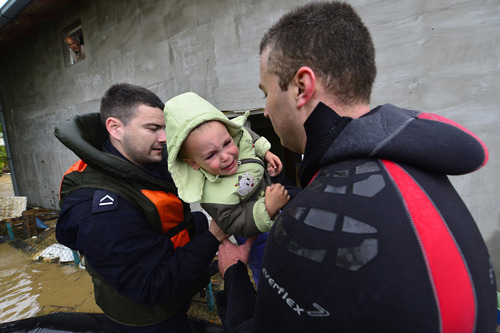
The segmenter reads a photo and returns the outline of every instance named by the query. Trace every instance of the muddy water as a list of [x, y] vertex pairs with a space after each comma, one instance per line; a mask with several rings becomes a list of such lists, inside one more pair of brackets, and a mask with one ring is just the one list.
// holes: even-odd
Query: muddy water
[[66, 265], [44, 262], [37, 262], [32, 260], [21, 251], [6, 243], [2, 243], [0, 247], [0, 323], [2, 323], [55, 312], [101, 312], [100, 308], [94, 302], [92, 281], [85, 269], [76, 268], [73, 264]]

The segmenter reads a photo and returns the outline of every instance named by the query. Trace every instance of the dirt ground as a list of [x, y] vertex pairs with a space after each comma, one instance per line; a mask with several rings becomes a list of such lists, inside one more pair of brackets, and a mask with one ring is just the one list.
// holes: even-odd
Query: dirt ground
[[12, 184], [11, 175], [10, 173], [5, 173], [7, 174], [2, 174], [0, 177], [0, 197], [7, 197], [14, 196], [14, 193]]

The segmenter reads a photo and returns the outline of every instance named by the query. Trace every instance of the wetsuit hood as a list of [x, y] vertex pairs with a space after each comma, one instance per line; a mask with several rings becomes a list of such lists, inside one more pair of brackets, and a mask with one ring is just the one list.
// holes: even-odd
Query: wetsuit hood
[[459, 175], [475, 171], [486, 163], [488, 159], [488, 153], [485, 145], [469, 131], [462, 126], [439, 115], [400, 108], [390, 104], [379, 106], [360, 118], [355, 119], [340, 116], [323, 103], [319, 103], [305, 123], [307, 138], [304, 160], [299, 171], [299, 178], [304, 187], [319, 169], [324, 166], [342, 160], [366, 157], [385, 159], [414, 166], [432, 173], [451, 175]]

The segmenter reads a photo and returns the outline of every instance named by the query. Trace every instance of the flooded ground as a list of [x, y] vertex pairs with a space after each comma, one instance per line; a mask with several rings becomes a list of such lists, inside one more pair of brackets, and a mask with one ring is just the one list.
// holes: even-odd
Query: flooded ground
[[[74, 263], [62, 264], [33, 260], [33, 255], [4, 242], [0, 247], [0, 323], [4, 323], [27, 318], [58, 312], [72, 312], [103, 313], [95, 303], [91, 278], [85, 269], [77, 267]], [[220, 320], [212, 297], [208, 302], [207, 297], [222, 287], [222, 280], [217, 273], [212, 279], [211, 290], [207, 289], [194, 297], [188, 315], [194, 319], [207, 321], [213, 324], [220, 325]]]
[[34, 261], [21, 251], [5, 243], [0, 245], [0, 322], [7, 322], [55, 312], [101, 312], [100, 308], [94, 302], [92, 282], [90, 277], [85, 270], [76, 267], [72, 264], [59, 264]]
[[[85, 312], [101, 312], [100, 308], [94, 302], [91, 278], [85, 271], [72, 265], [64, 265], [52, 263], [34, 261], [29, 254], [4, 242], [0, 247], [0, 323], [7, 322], [60, 311]], [[10, 174], [3, 174], [0, 178], [0, 196], [14, 196]]]

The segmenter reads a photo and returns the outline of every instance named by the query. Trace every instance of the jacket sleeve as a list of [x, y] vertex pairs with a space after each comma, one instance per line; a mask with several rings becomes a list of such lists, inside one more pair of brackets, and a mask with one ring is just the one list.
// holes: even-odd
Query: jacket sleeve
[[264, 157], [267, 152], [271, 148], [271, 144], [270, 143], [265, 137], [260, 136], [254, 132], [250, 129], [245, 127], [244, 129], [249, 133], [252, 139], [252, 141], [255, 147], [255, 152], [257, 157], [264, 161]]
[[239, 260], [235, 265], [229, 267], [226, 271], [224, 278], [223, 302], [222, 307], [226, 310], [222, 319], [226, 332], [250, 332], [251, 328], [253, 314], [256, 301], [256, 294], [253, 286], [251, 283], [246, 265]]
[[[262, 228], [269, 230], [272, 225], [271, 219], [265, 209], [264, 198], [260, 198], [258, 199], [253, 197], [235, 204], [209, 203], [201, 203], [201, 205], [206, 212], [211, 216], [225, 233], [241, 236], [248, 237], [256, 235], [262, 232], [257, 225], [258, 222]], [[264, 211], [262, 211], [262, 207], [264, 207]]]
[[169, 237], [153, 232], [140, 212], [127, 201], [119, 197], [117, 209], [96, 213], [92, 213], [93, 189], [81, 189], [73, 193], [65, 200], [57, 223], [56, 236], [59, 242], [84, 254], [91, 267], [121, 294], [136, 302], [147, 305], [154, 305], [168, 300], [189, 288], [206, 270], [217, 250], [219, 242], [208, 230], [196, 237], [183, 247], [175, 248]]

